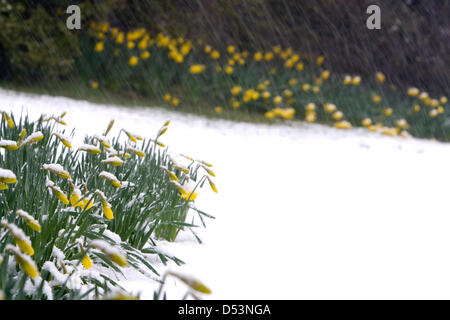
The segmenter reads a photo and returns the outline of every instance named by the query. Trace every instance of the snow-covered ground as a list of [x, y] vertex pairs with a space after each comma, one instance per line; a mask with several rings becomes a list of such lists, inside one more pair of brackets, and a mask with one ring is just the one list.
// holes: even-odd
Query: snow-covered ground
[[[217, 176], [218, 196], [206, 189], [198, 198], [196, 206], [215, 216], [216, 220], [207, 220], [207, 228], [197, 230], [204, 243], [199, 245], [189, 233], [182, 234], [175, 243], [161, 243], [162, 248], [171, 252], [186, 262], [184, 266], [170, 268], [196, 276], [213, 290], [213, 294], [204, 298], [227, 299], [450, 299], [450, 188], [450, 144], [414, 139], [391, 138], [359, 129], [344, 131], [324, 126], [295, 122], [270, 125], [229, 122], [176, 113], [157, 108], [129, 108], [96, 104], [64, 98], [24, 94], [0, 89], [0, 109], [13, 112], [18, 116], [23, 109], [34, 120], [42, 113], [57, 114], [67, 110], [68, 128], [75, 127], [80, 142], [84, 135], [102, 132], [112, 118], [117, 120], [113, 133], [122, 127], [145, 136], [153, 136], [165, 120], [173, 119], [163, 140], [173, 153], [183, 153], [212, 162]], [[151, 298], [156, 284], [134, 272], [127, 272], [128, 280], [120, 282], [128, 289], [142, 292], [141, 298]], [[169, 298], [178, 299], [185, 293], [185, 285], [170, 279], [167, 286]]]

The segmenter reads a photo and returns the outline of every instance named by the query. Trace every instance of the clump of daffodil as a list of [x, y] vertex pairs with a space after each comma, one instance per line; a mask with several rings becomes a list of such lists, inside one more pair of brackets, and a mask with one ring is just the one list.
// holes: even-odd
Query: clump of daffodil
[[71, 177], [68, 171], [63, 168], [60, 164], [44, 164], [42, 167], [43, 170], [47, 170], [64, 179], [71, 179]]
[[118, 179], [115, 175], [111, 173], [106, 171], [102, 171], [98, 176], [106, 180], [111, 183], [114, 187], [119, 188], [123, 187], [122, 186], [122, 185]]
[[32, 216], [30, 214], [23, 210], [20, 209], [16, 211], [16, 215], [17, 215], [23, 219], [28, 226], [32, 229], [37, 232], [41, 232], [41, 226], [39, 222]]
[[15, 125], [13, 119], [5, 112], [3, 112], [3, 117], [5, 121], [6, 121], [9, 128], [14, 128]]
[[103, 240], [92, 240], [90, 244], [91, 247], [98, 249], [109, 259], [113, 262], [120, 266], [124, 267], [128, 266], [128, 262], [127, 259], [126, 254], [122, 252], [118, 249], [117, 248], [112, 246], [107, 242]]
[[62, 191], [59, 187], [55, 185], [55, 183], [47, 178], [46, 185], [46, 187], [50, 189], [55, 196], [59, 199], [59, 201], [66, 205], [70, 204], [69, 203], [69, 201], [65, 192]]
[[59, 133], [52, 133], [52, 135], [56, 136], [63, 144], [65, 146], [70, 149], [72, 148], [72, 146], [68, 138], [63, 135]]
[[205, 65], [201, 64], [193, 64], [195, 65], [191, 65], [189, 69], [189, 72], [193, 74], [199, 74], [203, 72], [206, 68]]
[[24, 231], [14, 224], [13, 223], [9, 223], [5, 220], [1, 220], [1, 225], [6, 228], [7, 228], [13, 239], [15, 243], [20, 249], [23, 253], [25, 253], [30, 256], [34, 256], [34, 250], [31, 244], [31, 240], [30, 239], [24, 232]]
[[43, 122], [47, 122], [51, 120], [53, 120], [58, 123], [62, 125], [67, 125], [67, 124], [63, 119], [67, 113], [68, 112], [64, 112], [59, 116], [53, 116], [55, 115], [49, 116], [43, 115], [43, 119], [42, 120]]
[[96, 195], [99, 196], [100, 199], [102, 204], [102, 209], [105, 216], [108, 220], [110, 220], [114, 218], [114, 216], [111, 206], [108, 202], [106, 197], [102, 191], [97, 189], [95, 192]]
[[29, 255], [23, 254], [14, 246], [10, 245], [12, 244], [7, 244], [5, 248], [7, 250], [13, 253], [14, 256], [17, 262], [21, 267], [26, 274], [32, 278], [35, 278], [39, 276], [39, 272], [36, 265]]

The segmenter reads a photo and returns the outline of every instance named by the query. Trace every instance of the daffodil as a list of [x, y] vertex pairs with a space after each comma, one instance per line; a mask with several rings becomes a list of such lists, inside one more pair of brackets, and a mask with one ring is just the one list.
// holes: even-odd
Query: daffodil
[[59, 164], [44, 164], [42, 167], [43, 170], [46, 170], [51, 172], [64, 179], [71, 179], [71, 177], [68, 171], [67, 171]]
[[128, 266], [127, 258], [125, 253], [122, 252], [118, 249], [112, 246], [107, 242], [103, 240], [94, 240], [89, 244], [94, 248], [99, 249], [105, 256], [118, 265], [124, 267]]
[[23, 210], [20, 209], [16, 211], [16, 215], [20, 216], [30, 228], [34, 230], [34, 231], [41, 232], [41, 226], [39, 222], [33, 217], [28, 213]]
[[66, 205], [70, 204], [69, 203], [69, 201], [65, 192], [62, 191], [59, 187], [55, 185], [53, 181], [47, 179], [46, 186], [46, 187], [50, 189], [55, 196], [59, 199], [59, 201]]
[[16, 141], [8, 140], [0, 140], [0, 148], [3, 148], [7, 150], [15, 150], [19, 149], [19, 148]]
[[325, 103], [323, 106], [324, 110], [328, 112], [328, 113], [332, 113], [336, 111], [337, 109], [336, 105], [331, 103]]
[[131, 56], [133, 57], [130, 57], [129, 62], [128, 62], [131, 67], [133, 67], [137, 65], [139, 61], [139, 58], [135, 56]]
[[12, 252], [15, 257], [16, 260], [26, 274], [32, 278], [35, 278], [39, 276], [39, 272], [36, 265], [29, 255], [23, 254], [15, 247], [9, 244], [7, 244], [5, 248], [7, 250], [11, 252]]
[[105, 216], [108, 220], [110, 220], [114, 218], [114, 216], [111, 206], [108, 202], [106, 197], [102, 191], [97, 189], [95, 192], [95, 194], [99, 196], [102, 204], [102, 209]]
[[179, 274], [181, 273], [169, 272], [166, 274], [169, 275], [176, 277], [192, 289], [199, 292], [206, 294], [210, 294], [211, 290], [201, 282], [198, 280], [190, 276]]
[[95, 44], [94, 50], [97, 52], [102, 52], [104, 49], [104, 42], [99, 42]]
[[344, 115], [342, 111], [335, 111], [332, 115], [333, 119], [337, 120], [341, 120], [342, 119]]
[[33, 256], [34, 254], [34, 250], [31, 244], [30, 238], [24, 233], [25, 232], [13, 223], [9, 223], [5, 220], [1, 221], [1, 225], [8, 229], [9, 232], [13, 238], [15, 243], [19, 247], [22, 252], [28, 254], [26, 255]]
[[418, 95], [419, 93], [419, 89], [414, 87], [410, 87], [409, 89], [408, 87], [407, 93], [409, 96], [413, 96], [414, 97]]
[[122, 185], [115, 175], [111, 173], [104, 171], [102, 171], [99, 175], [99, 177], [103, 178], [109, 182], [115, 187], [117, 188], [121, 188], [122, 186]]
[[96, 146], [88, 144], [84, 144], [80, 146], [79, 146], [78, 150], [80, 151], [84, 151], [93, 154], [100, 154], [102, 151]]
[[372, 124], [372, 120], [369, 118], [364, 118], [362, 121], [362, 125], [366, 127], [370, 126]]
[[7, 184], [13, 184], [17, 183], [17, 179], [15, 174], [10, 170], [8, 169], [4, 169], [0, 168], [0, 183]]
[[113, 156], [105, 159], [101, 161], [101, 163], [106, 164], [108, 164], [114, 166], [119, 166], [123, 165], [124, 161], [118, 157], [117, 156]]
[[26, 138], [18, 145], [19, 147], [20, 148], [31, 144], [36, 143], [40, 141], [44, 138], [44, 135], [39, 131], [33, 133]]

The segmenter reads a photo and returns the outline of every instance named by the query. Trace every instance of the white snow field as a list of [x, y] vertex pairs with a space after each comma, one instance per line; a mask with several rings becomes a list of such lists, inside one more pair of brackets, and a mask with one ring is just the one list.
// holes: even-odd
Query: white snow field
[[[213, 293], [204, 299], [450, 299], [450, 144], [414, 139], [392, 138], [360, 129], [340, 130], [325, 126], [295, 122], [270, 125], [240, 123], [208, 119], [198, 116], [186, 115], [157, 108], [130, 108], [97, 104], [65, 98], [26, 94], [0, 89], [0, 109], [19, 114], [26, 111], [32, 119], [37, 119], [41, 113], [58, 114], [67, 110], [68, 133], [73, 126], [80, 143], [85, 134], [101, 133], [111, 119], [117, 120], [112, 134], [124, 127], [143, 136], [153, 137], [165, 120], [172, 120], [164, 139], [172, 153], [182, 153], [211, 162], [214, 166], [219, 194], [212, 193], [206, 186], [195, 202], [197, 207], [215, 216], [216, 220], [207, 220], [207, 228], [196, 230], [204, 243], [198, 244], [190, 232], [182, 233], [175, 243], [160, 242], [161, 247], [187, 262], [182, 267], [171, 265], [170, 269], [193, 275], [212, 289]], [[120, 283], [129, 290], [141, 293], [142, 299], [151, 299], [157, 284], [130, 269]], [[180, 299], [186, 291], [185, 284], [169, 279], [166, 287], [169, 299]], [[165, 266], [157, 264], [157, 270], [164, 272]]]

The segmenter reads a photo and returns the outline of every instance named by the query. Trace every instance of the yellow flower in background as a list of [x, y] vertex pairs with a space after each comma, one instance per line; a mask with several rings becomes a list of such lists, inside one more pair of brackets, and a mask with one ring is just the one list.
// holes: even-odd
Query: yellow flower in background
[[311, 87], [310, 84], [306, 83], [304, 85], [303, 83], [301, 87], [302, 89], [302, 90], [306, 92], [310, 90]]
[[441, 98], [440, 96], [440, 102], [441, 104], [445, 104], [449, 101], [448, 100], [446, 96], [442, 96]]
[[431, 118], [435, 118], [437, 117], [439, 113], [437, 109], [433, 109], [429, 111], [429, 115]]
[[257, 61], [258, 62], [262, 60], [263, 58], [263, 54], [260, 52], [256, 52], [253, 57], [254, 61]]
[[97, 42], [94, 48], [95, 51], [98, 52], [102, 52], [104, 49], [104, 43], [102, 42]]
[[263, 99], [269, 99], [271, 95], [269, 91], [263, 91], [261, 95]]
[[440, 106], [437, 108], [438, 114], [443, 114], [445, 111], [444, 107]]
[[227, 48], [227, 52], [230, 54], [233, 54], [235, 51], [235, 47], [233, 45], [229, 45]]
[[389, 116], [391, 116], [393, 112], [392, 108], [385, 108], [384, 111], [384, 115], [388, 117]]
[[171, 101], [171, 104], [176, 107], [177, 106], [179, 105], [180, 101], [178, 98], [174, 97], [173, 97]]
[[361, 82], [361, 77], [359, 76], [354, 76], [351, 81], [352, 84], [355, 85], [359, 85]]
[[287, 98], [289, 98], [293, 96], [293, 92], [291, 90], [287, 89], [286, 88], [283, 92], [283, 95]]
[[93, 81], [91, 82], [91, 86], [93, 89], [97, 89], [99, 87], [99, 83], [97, 81]]
[[198, 74], [203, 72], [205, 69], [205, 65], [199, 64], [194, 64], [196, 65], [191, 65], [189, 69], [190, 73], [194, 74]]
[[324, 110], [328, 112], [328, 113], [332, 113], [336, 111], [337, 109], [336, 105], [331, 103], [325, 103], [323, 106]]
[[223, 109], [223, 108], [219, 106], [215, 106], [217, 107], [214, 107], [214, 111], [217, 113], [222, 113]]
[[299, 62], [296, 66], [296, 67], [298, 71], [302, 71], [304, 68], [304, 64], [301, 62]]
[[140, 58], [141, 56], [141, 59], [145, 60], [149, 58], [150, 56], [150, 52], [146, 51], [145, 50], [142, 54], [141, 52]]
[[228, 66], [224, 68], [225, 73], [229, 75], [233, 73], [234, 70], [232, 66]]
[[122, 44], [124, 41], [124, 34], [123, 32], [119, 32], [117, 35], [116, 39], [115, 37], [115, 42], [118, 44]]
[[135, 45], [136, 44], [132, 41], [128, 41], [127, 44], [127, 48], [131, 50], [132, 49], [134, 49]]
[[342, 111], [337, 111], [332, 114], [333, 119], [337, 120], [341, 120], [342, 119], [344, 115]]
[[217, 51], [215, 50], [211, 52], [211, 58], [214, 60], [216, 60], [220, 58], [220, 53]]
[[266, 52], [264, 55], [264, 60], [266, 61], [270, 61], [274, 59], [274, 55], [273, 52]]
[[435, 108], [439, 106], [439, 100], [435, 99], [431, 99], [429, 105], [433, 108]]
[[317, 93], [316, 94], [320, 91], [320, 87], [318, 86], [313, 86], [312, 89], [313, 93]]
[[377, 103], [381, 102], [382, 98], [382, 97], [376, 94], [375, 93], [372, 97], [372, 101], [375, 103]]
[[347, 129], [351, 128], [351, 124], [347, 121], [343, 120], [343, 121], [336, 122], [334, 125], [336, 128], [341, 129]]
[[295, 113], [295, 109], [291, 108], [287, 108], [285, 109], [281, 109], [284, 111], [282, 111], [280, 116], [284, 119], [286, 120], [290, 120], [294, 117]]
[[133, 67], [137, 65], [139, 60], [138, 57], [134, 56], [133, 56], [131, 57], [130, 57], [129, 61], [129, 65]]
[[362, 120], [362, 125], [366, 127], [370, 126], [372, 124], [372, 120], [370, 118], [366, 118]]
[[268, 110], [265, 114], [265, 116], [267, 119], [271, 119], [270, 120], [275, 118], [276, 115], [275, 114], [271, 109], [269, 112]]
[[384, 83], [386, 79], [385, 75], [381, 72], [377, 72], [375, 75], [376, 79], [379, 83]]
[[171, 99], [171, 95], [168, 93], [167, 93], [163, 96], [163, 100], [167, 102], [169, 102]]
[[329, 78], [330, 76], [330, 71], [328, 70], [324, 70], [321, 74], [321, 78], [325, 80]]
[[280, 96], [278, 95], [274, 97], [273, 102], [276, 104], [281, 104], [283, 100], [284, 99]]
[[305, 106], [305, 110], [308, 111], [315, 111], [316, 107], [317, 106], [313, 103], [309, 103]]
[[322, 55], [320, 56], [316, 59], [316, 64], [320, 66], [321, 65], [322, 65], [325, 59], [326, 58]]
[[414, 87], [410, 87], [409, 89], [408, 87], [407, 94], [410, 96], [414, 97], [418, 95], [419, 95], [419, 89]]
[[344, 78], [343, 82], [346, 86], [347, 85], [352, 83], [352, 77], [350, 75], [346, 75]]
[[421, 109], [420, 105], [416, 104], [411, 108], [416, 112], [419, 112]]
[[232, 87], [230, 91], [232, 95], [236, 95], [235, 96], [240, 94], [242, 90], [242, 87], [240, 86], [236, 86]]
[[204, 52], [208, 54], [211, 53], [212, 49], [210, 45], [205, 45], [204, 50]]
[[190, 52], [192, 48], [192, 46], [190, 42], [187, 42], [183, 44], [180, 49], [182, 55], [187, 56]]

